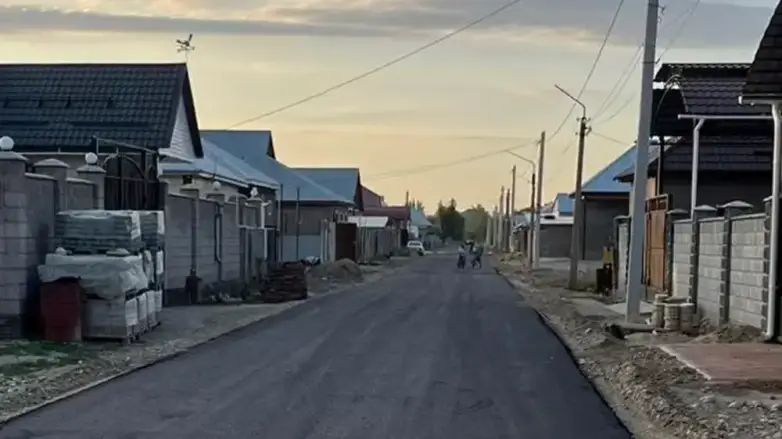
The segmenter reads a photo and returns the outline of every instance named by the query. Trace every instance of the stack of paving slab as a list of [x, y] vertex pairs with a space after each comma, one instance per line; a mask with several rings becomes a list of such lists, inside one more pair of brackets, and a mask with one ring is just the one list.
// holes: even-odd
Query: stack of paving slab
[[159, 325], [163, 299], [163, 239], [165, 231], [162, 212], [82, 210], [60, 212], [57, 216], [55, 228], [55, 240], [59, 247], [55, 253], [47, 255], [45, 264], [39, 267], [39, 275], [42, 282], [50, 282], [62, 278], [78, 278], [87, 295], [83, 316], [84, 338], [130, 341]]

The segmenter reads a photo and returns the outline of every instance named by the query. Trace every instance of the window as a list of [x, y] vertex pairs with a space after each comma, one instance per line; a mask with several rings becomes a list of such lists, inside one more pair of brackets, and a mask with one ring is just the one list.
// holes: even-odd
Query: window
[[192, 176], [187, 175], [182, 177], [182, 184], [184, 185], [188, 185], [193, 183], [193, 176]]

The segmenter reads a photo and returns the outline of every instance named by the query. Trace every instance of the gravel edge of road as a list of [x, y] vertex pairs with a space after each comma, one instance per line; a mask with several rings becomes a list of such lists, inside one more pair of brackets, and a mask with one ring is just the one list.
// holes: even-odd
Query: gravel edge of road
[[[622, 386], [622, 380], [617, 380], [617, 385], [610, 382], [604, 377], [613, 375], [615, 371], [607, 365], [576, 353], [580, 348], [578, 339], [568, 331], [566, 327], [550, 317], [551, 310], [546, 306], [533, 300], [530, 294], [526, 294], [499, 268], [495, 267], [495, 271], [513, 288], [538, 315], [542, 322], [560, 341], [582, 374], [590, 383], [596, 392], [617, 417], [622, 424], [635, 439], [680, 439], [673, 435], [661, 430], [649, 416], [647, 410], [640, 404], [629, 404], [623, 394], [630, 393], [636, 393], [637, 389]], [[654, 398], [650, 393], [645, 396]]]
[[306, 300], [292, 303], [292, 305], [283, 309], [278, 312], [261, 316], [256, 319], [206, 338], [199, 340], [188, 346], [173, 352], [167, 353], [144, 363], [132, 365], [120, 372], [107, 376], [52, 397], [42, 402], [4, 416], [0, 417], [0, 430], [6, 424], [49, 406], [68, 399], [79, 394], [104, 385], [114, 380], [167, 361], [172, 360], [193, 350], [204, 346], [226, 336], [245, 330], [250, 327], [259, 324], [305, 304], [314, 301], [339, 294], [353, 288], [362, 287], [379, 281], [406, 268], [408, 264], [394, 267], [385, 272], [377, 273], [377, 275], [369, 278], [365, 278], [363, 282], [343, 285], [313, 296]]

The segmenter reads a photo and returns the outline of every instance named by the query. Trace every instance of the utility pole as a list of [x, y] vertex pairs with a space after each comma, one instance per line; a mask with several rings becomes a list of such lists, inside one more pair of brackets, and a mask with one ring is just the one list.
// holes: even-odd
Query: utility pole
[[533, 268], [539, 268], [540, 248], [540, 242], [539, 238], [540, 234], [540, 223], [542, 214], [543, 178], [544, 162], [546, 138], [546, 131], [541, 132], [541, 137], [539, 147], [539, 153], [537, 179], [537, 188], [535, 214], [533, 217], [534, 224], [533, 239]]
[[511, 243], [512, 242], [511, 238], [513, 229], [513, 220], [515, 213], [516, 188], [517, 170], [516, 164], [512, 168], [512, 176], [511, 195], [509, 213], [509, 222], [508, 226], [509, 230], [509, 250], [513, 250]]
[[537, 173], [533, 172], [531, 182], [530, 214], [530, 220], [528, 237], [526, 250], [528, 259], [530, 265], [531, 267], [534, 259], [533, 255], [534, 247], [533, 241], [534, 235], [535, 213], [536, 201], [535, 203], [536, 193], [536, 174]]
[[498, 231], [497, 240], [497, 250], [502, 251], [504, 247], [503, 245], [504, 229], [504, 214], [503, 209], [505, 194], [505, 189], [502, 185], [499, 200], [498, 206], [497, 233]]
[[587, 119], [584, 110], [584, 115], [580, 118], [576, 174], [576, 180], [574, 198], [575, 205], [574, 214], [574, 221], [571, 232], [571, 252], [569, 286], [570, 290], [578, 288], [578, 274], [579, 262], [582, 256], [582, 247], [583, 211], [582, 193], [583, 165], [585, 142], [587, 131]]
[[644, 287], [642, 283], [643, 257], [646, 230], [645, 211], [645, 205], [648, 171], [648, 164], [650, 128], [652, 116], [653, 84], [656, 55], [656, 44], [658, 28], [659, 0], [648, 0], [642, 71], [641, 98], [637, 140], [637, 148], [633, 183], [630, 250], [628, 265], [626, 316], [628, 322], [637, 321], [640, 317], [640, 303], [644, 294]]
[[405, 198], [405, 206], [409, 206], [410, 204], [410, 195], [409, 191], [406, 191]]
[[511, 215], [510, 210], [510, 198], [511, 192], [509, 188], [506, 192], [505, 205], [506, 212], [505, 219], [505, 235], [503, 245], [505, 252], [510, 252], [510, 219]]

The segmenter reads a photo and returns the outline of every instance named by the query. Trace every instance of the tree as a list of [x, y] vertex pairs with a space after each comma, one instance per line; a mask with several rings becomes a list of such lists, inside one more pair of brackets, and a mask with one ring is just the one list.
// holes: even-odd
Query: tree
[[484, 242], [486, 238], [489, 219], [489, 214], [484, 207], [479, 204], [464, 211], [462, 214], [465, 223], [464, 228], [466, 238], [480, 242]]
[[447, 206], [443, 205], [442, 202], [438, 203], [436, 214], [440, 228], [441, 233], [440, 235], [442, 239], [460, 240], [464, 239], [464, 219], [459, 211], [458, 212], [456, 201], [452, 198]]
[[410, 200], [407, 205], [409, 208], [418, 210], [424, 213], [425, 209], [425, 208], [423, 204], [420, 200]]

